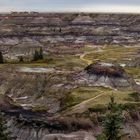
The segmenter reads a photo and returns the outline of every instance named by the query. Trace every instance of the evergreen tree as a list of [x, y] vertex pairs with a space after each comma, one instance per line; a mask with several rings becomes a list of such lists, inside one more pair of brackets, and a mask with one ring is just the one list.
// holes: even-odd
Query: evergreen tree
[[10, 137], [10, 133], [7, 129], [6, 122], [4, 119], [3, 115], [0, 111], [0, 140], [11, 140], [14, 138]]
[[36, 49], [33, 57], [34, 62], [35, 61], [44, 59], [43, 58], [43, 49], [41, 47], [39, 51], [37, 50]]
[[99, 134], [98, 140], [121, 140], [122, 134], [121, 136], [121, 132], [122, 126], [121, 128], [122, 121], [123, 119], [121, 115], [122, 113], [120, 106], [114, 101], [114, 97], [111, 97], [111, 100], [108, 106], [108, 111], [105, 117], [104, 116], [103, 127], [103, 132], [100, 136]]
[[3, 56], [2, 52], [0, 50], [0, 64], [3, 64], [4, 63]]
[[60, 32], [63, 30], [60, 28], [59, 31]]
[[40, 48], [39, 55], [39, 59], [43, 59], [43, 50], [44, 49]]
[[19, 58], [19, 62], [24, 62], [23, 57], [21, 55]]
[[33, 60], [35, 61], [39, 60], [39, 54], [37, 50], [35, 50], [34, 56]]

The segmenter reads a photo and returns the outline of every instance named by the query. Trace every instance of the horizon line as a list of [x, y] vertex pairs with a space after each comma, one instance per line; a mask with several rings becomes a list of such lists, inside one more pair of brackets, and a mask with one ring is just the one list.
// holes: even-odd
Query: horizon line
[[67, 13], [80, 13], [95, 14], [140, 14], [140, 12], [117, 12], [113, 11], [115, 12], [111, 12], [107, 11], [109, 12], [103, 12], [99, 11], [95, 12], [97, 11], [90, 12], [92, 11], [72, 11], [74, 12], [70, 11], [34, 11], [36, 10], [30, 11], [25, 11], [27, 10], [23, 11], [22, 10], [20, 11], [11, 11], [5, 12], [7, 11], [1, 11], [0, 14], [5, 14], [3, 13], [8, 14], [10, 14], [15, 12], [16, 13], [25, 13], [23, 12], [31, 13], [35, 12], [36, 13], [59, 13], [57, 14], [61, 13], [59, 14], [64, 13], [64, 14]]

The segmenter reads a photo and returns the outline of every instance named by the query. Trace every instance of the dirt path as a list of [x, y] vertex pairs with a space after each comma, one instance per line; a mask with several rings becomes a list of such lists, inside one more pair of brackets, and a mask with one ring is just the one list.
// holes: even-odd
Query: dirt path
[[85, 62], [89, 65], [92, 63], [92, 60], [89, 60], [84, 57], [87, 55], [93, 53], [93, 51], [91, 52], [85, 52], [84, 54], [80, 55], [80, 60], [84, 61]]
[[93, 61], [85, 58], [86, 55], [89, 55], [96, 52], [100, 52], [104, 51], [100, 48], [97, 49], [99, 50], [95, 50], [90, 52], [86, 52], [80, 55], [80, 60], [84, 61], [85, 62], [89, 65], [93, 62]]
[[74, 106], [64, 113], [64, 115], [68, 115], [76, 113], [81, 113], [87, 110], [91, 105], [94, 101], [96, 99], [104, 95], [106, 93], [102, 93], [90, 99], [84, 101]]

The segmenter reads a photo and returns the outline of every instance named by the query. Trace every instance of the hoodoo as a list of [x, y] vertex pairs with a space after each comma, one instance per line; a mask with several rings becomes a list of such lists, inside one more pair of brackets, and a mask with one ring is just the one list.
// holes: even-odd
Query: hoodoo
[[89, 85], [94, 86], [102, 86], [115, 88], [124, 87], [128, 87], [132, 85], [130, 84], [128, 79], [126, 75], [127, 75], [124, 69], [120, 66], [119, 65], [110, 63], [97, 62], [92, 64], [91, 64], [85, 68], [83, 72], [80, 75], [81, 79], [80, 77], [80, 82], [86, 81]]
[[122, 67], [112, 64], [108, 63], [94, 63], [96, 64], [92, 64], [86, 67], [85, 70], [85, 72], [86, 70], [88, 74], [92, 74], [100, 76], [115, 77], [113, 78], [118, 77], [123, 77], [124, 71], [122, 68]]

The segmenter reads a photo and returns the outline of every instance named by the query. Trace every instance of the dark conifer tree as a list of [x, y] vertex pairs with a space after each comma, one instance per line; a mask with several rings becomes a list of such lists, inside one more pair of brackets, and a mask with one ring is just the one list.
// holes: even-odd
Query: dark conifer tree
[[97, 139], [100, 140], [121, 140], [122, 135], [121, 131], [122, 127], [122, 114], [121, 116], [122, 112], [120, 106], [114, 101], [114, 97], [111, 97], [111, 100], [108, 106], [108, 111], [105, 117], [104, 116], [103, 125], [103, 133], [100, 135], [99, 136]]
[[19, 57], [19, 62], [24, 62], [24, 60], [22, 56]]
[[43, 59], [43, 50], [44, 49], [40, 48], [39, 53], [39, 59]]
[[62, 29], [60, 27], [59, 32], [62, 32]]
[[33, 57], [34, 62], [35, 61], [39, 60], [39, 54], [37, 50], [36, 49]]
[[4, 62], [3, 55], [1, 51], [0, 52], [0, 64], [3, 64]]
[[33, 58], [34, 61], [41, 60], [43, 59], [43, 49], [41, 47], [40, 50], [35, 50], [35, 52]]

